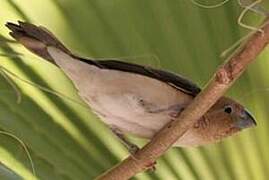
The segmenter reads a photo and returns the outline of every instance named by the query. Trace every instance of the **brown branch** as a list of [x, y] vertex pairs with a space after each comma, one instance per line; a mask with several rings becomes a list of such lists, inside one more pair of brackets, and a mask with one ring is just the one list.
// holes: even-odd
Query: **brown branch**
[[177, 121], [173, 121], [169, 123], [161, 130], [156, 135], [152, 140], [134, 155], [134, 157], [129, 156], [129, 157], [97, 178], [99, 180], [123, 180], [128, 179], [145, 169], [149, 165], [155, 162], [155, 160], [163, 154], [200, 118], [206, 113], [209, 109], [226, 91], [241, 74], [246, 69], [247, 65], [254, 60], [269, 42], [269, 19], [267, 19], [262, 28], [264, 32], [263, 34], [259, 32], [254, 33], [238, 51], [225, 63], [221, 66], [219, 68], [213, 77], [209, 82], [205, 88], [180, 115]]

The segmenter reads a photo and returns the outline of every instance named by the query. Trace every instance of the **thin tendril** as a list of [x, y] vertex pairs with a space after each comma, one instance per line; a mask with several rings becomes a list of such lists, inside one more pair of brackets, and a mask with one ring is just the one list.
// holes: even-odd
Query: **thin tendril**
[[22, 81], [23, 82], [35, 87], [44, 91], [52, 94], [58, 96], [56, 97], [64, 98], [68, 99], [70, 101], [80, 105], [85, 108], [89, 109], [90, 108], [86, 105], [70, 97], [68, 97], [68, 96], [56, 91], [50, 89], [37, 84], [26, 80], [21, 78], [12, 72], [7, 69], [3, 67], [0, 67], [3, 70], [1, 71], [5, 71], [8, 75], [9, 74], [14, 77]]
[[225, 0], [217, 4], [211, 5], [205, 5], [200, 3], [195, 0], [191, 0], [191, 2], [199, 7], [207, 9], [211, 9], [216, 8], [222, 6], [228, 2], [231, 0]]
[[35, 166], [34, 165], [33, 160], [27, 147], [25, 143], [20, 139], [16, 136], [10, 133], [4, 131], [0, 131], [0, 134], [8, 136], [12, 138], [18, 142], [20, 143], [20, 144], [23, 148], [26, 153], [28, 159], [31, 165], [32, 171], [34, 176], [36, 176]]
[[226, 57], [229, 52], [230, 52], [238, 46], [241, 44], [239, 43], [241, 43], [249, 37], [254, 33], [256, 33], [254, 31], [250, 33], [243, 37], [238, 40], [228, 48], [223, 51], [220, 56], [222, 58]]
[[[239, 25], [247, 29], [254, 31], [258, 31], [262, 33], [264, 36], [264, 31], [261, 29], [259, 29], [255, 27], [247, 25], [242, 22], [242, 20], [246, 13], [250, 10], [256, 12], [253, 9], [256, 5], [260, 3], [263, 0], [258, 0], [245, 7], [243, 11], [241, 13], [239, 17], [237, 22], [238, 22]], [[240, 0], [239, 0], [239, 4], [240, 4]]]
[[[243, 7], [244, 7], [244, 10], [243, 10], [238, 18], [237, 23], [242, 27], [250, 30], [255, 32], [258, 31], [264, 34], [264, 31], [260, 29], [243, 23], [242, 20], [245, 15], [249, 10], [254, 12], [262, 14], [265, 16], [269, 16], [269, 12], [267, 12], [263, 10], [259, 10], [255, 8], [256, 5], [260, 3], [261, 3], [262, 0], [258, 0], [248, 5], [247, 6], [242, 3], [241, 0], [238, 0], [238, 4]], [[192, 3], [200, 7], [209, 9], [216, 8], [222, 6], [230, 0], [225, 0], [220, 3], [213, 5], [205, 5], [198, 2], [194, 0], [191, 0]], [[235, 42], [232, 46], [225, 50], [221, 53], [220, 57], [225, 57], [229, 52], [235, 48], [243, 41], [249, 37], [251, 33], [250, 34], [242, 38]]]
[[13, 53], [7, 53], [9, 54], [0, 53], [0, 56], [5, 57], [12, 57], [10, 58], [15, 57], [23, 56], [23, 54], [15, 52]]
[[[261, 6], [255, 6], [250, 9], [250, 10], [256, 13], [264, 16], [267, 17], [269, 14], [268, 10], [267, 10]], [[238, 4], [242, 7], [246, 7], [247, 6], [246, 3], [250, 4], [252, 1], [248, 0], [238, 0]]]
[[0, 67], [0, 72], [1, 74], [10, 85], [13, 89], [15, 92], [17, 99], [17, 104], [20, 104], [21, 102], [22, 96], [20, 91], [16, 85], [8, 75], [7, 75], [4, 67]]

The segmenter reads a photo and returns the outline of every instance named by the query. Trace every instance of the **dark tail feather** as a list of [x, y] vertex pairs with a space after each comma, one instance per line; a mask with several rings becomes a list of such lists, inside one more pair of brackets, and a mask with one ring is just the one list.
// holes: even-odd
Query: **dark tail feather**
[[71, 55], [71, 53], [54, 35], [45, 28], [40, 26], [36, 26], [32, 24], [24, 22], [19, 21], [18, 24], [16, 24], [8, 22], [6, 25], [11, 31], [10, 34], [12, 37], [22, 44], [29, 50], [39, 56], [50, 61], [51, 62], [55, 64], [54, 60], [53, 59], [49, 54], [47, 50], [47, 46], [52, 46], [57, 48]]

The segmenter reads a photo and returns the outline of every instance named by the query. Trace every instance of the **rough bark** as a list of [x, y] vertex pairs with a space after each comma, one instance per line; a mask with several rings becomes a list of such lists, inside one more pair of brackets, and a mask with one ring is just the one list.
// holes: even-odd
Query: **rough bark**
[[198, 94], [198, 96], [194, 98], [193, 102], [182, 112], [178, 118], [181, 121], [172, 121], [159, 131], [154, 138], [133, 156], [130, 156], [97, 178], [99, 180], [123, 180], [128, 179], [140, 172], [150, 165], [154, 163], [156, 159], [166, 152], [194, 123], [206, 113], [209, 109], [231, 86], [247, 67], [261, 52], [269, 42], [269, 20], [267, 19], [261, 28], [264, 33], [257, 32], [250, 36], [250, 37], [239, 50], [235, 53], [222, 65], [218, 69], [206, 86], [202, 92]]

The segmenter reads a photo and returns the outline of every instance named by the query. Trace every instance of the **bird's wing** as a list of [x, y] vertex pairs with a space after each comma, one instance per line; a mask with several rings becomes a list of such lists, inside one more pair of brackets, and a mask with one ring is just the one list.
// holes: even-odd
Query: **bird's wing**
[[159, 80], [166, 83], [175, 88], [188, 94], [192, 96], [196, 96], [201, 90], [198, 86], [189, 80], [177, 74], [162, 70], [155, 69], [150, 67], [129, 63], [124, 62], [115, 60], [107, 60], [95, 61], [89, 60], [82, 58], [76, 57], [80, 60], [84, 62], [89, 64], [98, 66], [100, 68], [109, 69], [127, 72], [134, 73], [142, 75]]
[[48, 52], [48, 47], [54, 47], [75, 58], [89, 64], [94, 65], [100, 68], [110, 69], [115, 70], [134, 73], [142, 75], [156, 79], [166, 83], [175, 88], [192, 96], [196, 96], [200, 92], [200, 88], [196, 85], [190, 81], [180, 76], [173, 73], [144, 66], [114, 60], [110, 60], [98, 61], [87, 59], [81, 58], [74, 55], [50, 32], [46, 29], [44, 27], [36, 26], [32, 24], [24, 22], [20, 22], [17, 24], [11, 23], [7, 23], [6, 26], [11, 30], [10, 35], [24, 45], [28, 49], [34, 53], [53, 63], [57, 65], [54, 60]]

